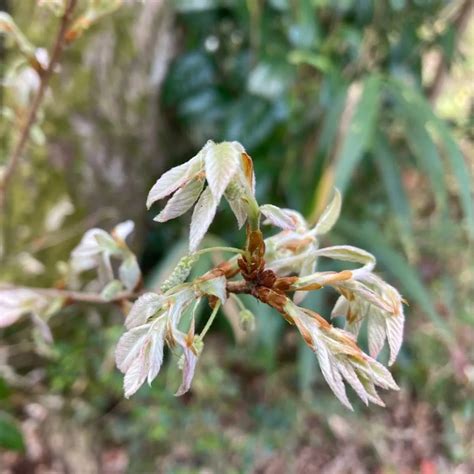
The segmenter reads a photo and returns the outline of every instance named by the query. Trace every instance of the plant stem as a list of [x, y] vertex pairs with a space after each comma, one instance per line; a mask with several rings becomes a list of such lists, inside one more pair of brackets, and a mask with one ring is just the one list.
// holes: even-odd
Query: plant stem
[[230, 297], [235, 301], [241, 310], [245, 310], [247, 309], [239, 297], [234, 293], [230, 293]]
[[203, 249], [197, 252], [196, 251], [196, 255], [203, 255], [203, 254], [215, 251], [229, 252], [241, 254], [245, 251], [245, 250], [234, 247], [217, 246], [219, 247], [211, 247]]
[[255, 198], [252, 197], [250, 200], [247, 200], [248, 219], [250, 230], [255, 231], [260, 229], [260, 209], [258, 203]]
[[217, 302], [208, 320], [207, 321], [205, 326], [200, 335], [199, 334], [199, 339], [202, 340], [208, 331], [212, 324], [216, 316], [221, 304], [220, 302], [221, 301]]

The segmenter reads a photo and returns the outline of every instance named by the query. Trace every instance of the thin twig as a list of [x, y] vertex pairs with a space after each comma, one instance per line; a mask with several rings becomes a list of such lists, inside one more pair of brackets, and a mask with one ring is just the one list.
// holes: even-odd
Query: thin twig
[[251, 292], [251, 288], [248, 283], [248, 282], [241, 280], [243, 281], [228, 281], [226, 285], [226, 289], [228, 293], [239, 294], [248, 294]]
[[199, 336], [199, 339], [202, 340], [210, 328], [214, 320], [221, 305], [220, 300], [215, 306], [204, 328]]
[[37, 117], [38, 110], [42, 102], [51, 77], [62, 53], [65, 43], [65, 36], [68, 29], [77, 0], [69, 0], [65, 9], [64, 15], [62, 17], [60, 27], [52, 49], [48, 66], [40, 75], [40, 83], [38, 91], [30, 107], [27, 118], [20, 132], [20, 136], [6, 165], [2, 181], [0, 183], [0, 209], [3, 211], [7, 193], [7, 188], [17, 167], [29, 138], [31, 129], [35, 122]]

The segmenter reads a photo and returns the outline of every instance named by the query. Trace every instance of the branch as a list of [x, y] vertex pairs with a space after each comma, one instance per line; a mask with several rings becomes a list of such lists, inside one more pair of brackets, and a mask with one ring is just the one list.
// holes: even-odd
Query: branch
[[49, 64], [46, 69], [40, 73], [40, 85], [37, 93], [30, 107], [26, 121], [21, 129], [19, 139], [6, 165], [2, 181], [0, 183], [0, 210], [3, 210], [7, 192], [7, 188], [17, 167], [29, 138], [31, 129], [35, 122], [37, 117], [38, 110], [42, 102], [51, 77], [55, 67], [58, 62], [63, 50], [65, 42], [65, 37], [77, 0], [68, 0], [68, 2], [61, 20], [60, 28], [57, 35], [51, 52]]
[[251, 289], [249, 285], [246, 281], [228, 281], [226, 285], [226, 288], [229, 294], [249, 294], [251, 293]]

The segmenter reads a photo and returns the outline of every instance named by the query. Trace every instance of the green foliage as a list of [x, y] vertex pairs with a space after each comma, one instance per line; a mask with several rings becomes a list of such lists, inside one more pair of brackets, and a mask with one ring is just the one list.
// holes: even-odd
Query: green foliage
[[0, 410], [0, 447], [4, 449], [15, 451], [24, 451], [24, 443], [22, 435], [14, 419], [6, 413]]

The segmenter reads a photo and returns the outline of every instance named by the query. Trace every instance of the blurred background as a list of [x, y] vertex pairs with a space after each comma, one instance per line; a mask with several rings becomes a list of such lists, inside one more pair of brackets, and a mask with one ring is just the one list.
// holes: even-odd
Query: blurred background
[[[207, 139], [241, 141], [255, 162], [258, 201], [297, 209], [314, 222], [337, 186], [344, 194], [342, 218], [323, 244], [355, 244], [375, 253], [382, 276], [398, 287], [409, 303], [404, 347], [393, 371], [402, 391], [382, 394], [388, 408], [366, 407], [351, 396], [356, 408], [353, 414], [340, 405], [320, 375], [315, 356], [285, 322], [264, 305], [254, 305], [258, 328], [251, 334], [241, 332], [231, 311], [221, 315], [208, 336], [191, 392], [181, 399], [173, 396], [180, 375], [169, 363], [156, 381], [129, 400], [122, 398], [122, 376], [114, 366], [113, 351], [122, 330], [123, 315], [115, 307], [73, 306], [49, 320], [55, 343], [48, 346], [28, 319], [0, 332], [0, 473], [299, 473], [474, 473], [474, 218], [472, 189], [474, 166], [474, 19], [470, 0], [178, 0], [78, 1], [77, 16], [105, 2], [117, 8], [92, 23], [65, 51], [48, 90], [22, 161], [12, 181], [3, 228], [0, 282], [49, 287], [59, 283], [69, 253], [90, 226], [109, 228], [130, 217], [137, 225], [133, 243], [150, 288], [162, 280], [186, 247], [189, 216], [161, 225], [152, 222], [157, 210], [145, 211], [146, 192], [163, 171], [191, 158]], [[1, 77], [0, 166], [5, 165], [38, 85], [37, 73], [22, 60], [15, 44], [0, 33]], [[54, 12], [62, 0], [2, 0], [0, 4], [35, 47], [50, 49], [61, 21]], [[208, 241], [240, 246], [244, 237], [223, 205]], [[318, 294], [308, 304], [329, 316], [334, 294]], [[213, 264], [203, 258], [201, 272]]]

